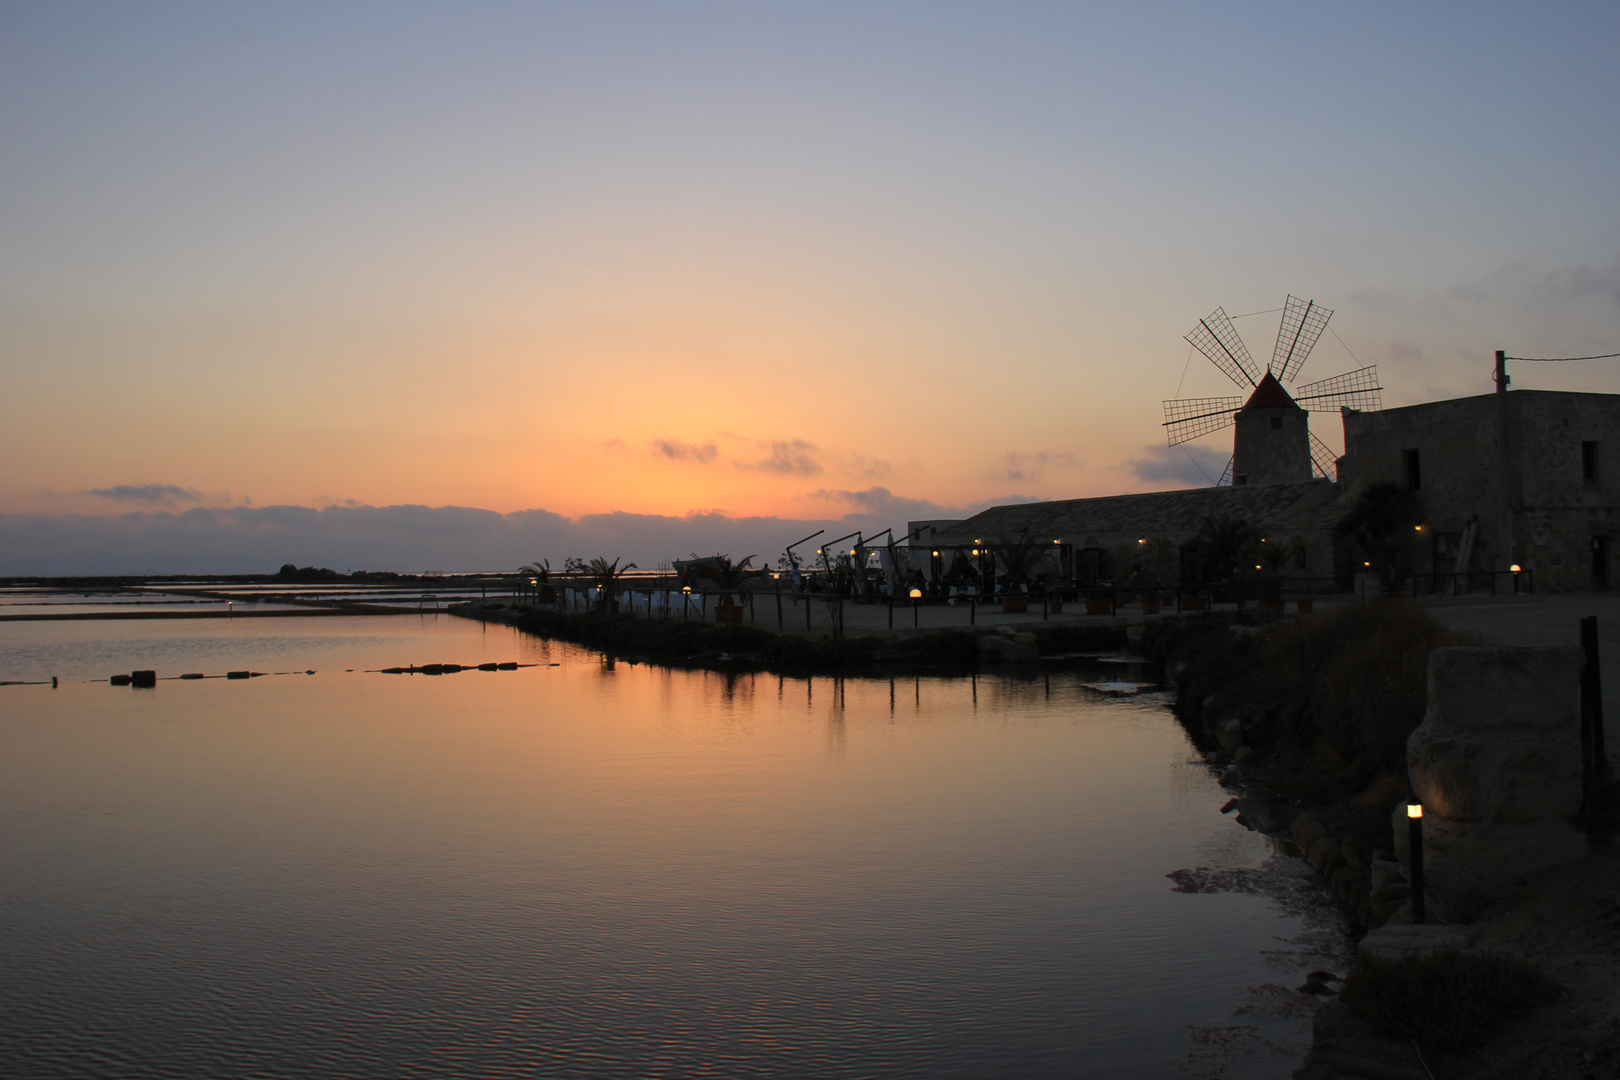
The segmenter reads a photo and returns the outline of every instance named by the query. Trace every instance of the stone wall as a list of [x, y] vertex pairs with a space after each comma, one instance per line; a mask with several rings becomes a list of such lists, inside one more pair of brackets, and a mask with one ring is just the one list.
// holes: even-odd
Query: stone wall
[[[1532, 569], [1538, 590], [1593, 588], [1593, 537], [1605, 538], [1599, 550], [1613, 560], [1612, 534], [1620, 542], [1620, 395], [1523, 390], [1509, 392], [1509, 488], [1514, 544], [1508, 558], [1502, 556], [1499, 504], [1498, 401], [1494, 393], [1381, 411], [1344, 414], [1345, 455], [1340, 464], [1340, 481], [1350, 499], [1375, 482], [1410, 483], [1406, 451], [1416, 451], [1427, 536], [1410, 546], [1411, 569], [1424, 573], [1492, 569], [1499, 563], [1517, 562]], [[1478, 523], [1472, 558], [1468, 567], [1456, 567], [1453, 545], [1471, 519]], [[1589, 480], [1584, 476], [1582, 444], [1588, 441], [1597, 444], [1597, 475]], [[1614, 566], [1599, 577], [1616, 583]]]
[[1313, 478], [1308, 429], [1308, 413], [1301, 407], [1285, 408], [1247, 408], [1236, 414], [1234, 437], [1233, 484], [1263, 485], [1307, 482]]
[[[1430, 893], [1455, 911], [1512, 895], [1536, 875], [1586, 858], [1586, 836], [1571, 823], [1582, 802], [1582, 764], [1579, 729], [1579, 679], [1583, 658], [1575, 647], [1453, 647], [1434, 650], [1428, 668], [1428, 713], [1408, 741], [1409, 779], [1424, 808], [1424, 858]], [[1403, 807], [1397, 810], [1396, 834], [1403, 847], [1407, 827]]]

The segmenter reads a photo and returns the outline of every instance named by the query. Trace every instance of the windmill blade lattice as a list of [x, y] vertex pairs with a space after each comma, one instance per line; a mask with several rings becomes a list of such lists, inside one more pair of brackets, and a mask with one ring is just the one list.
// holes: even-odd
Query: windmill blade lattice
[[1238, 386], [1256, 387], [1261, 379], [1259, 369], [1223, 308], [1217, 308], [1211, 315], [1204, 319], [1185, 338]]
[[1288, 294], [1272, 359], [1268, 370], [1279, 379], [1293, 381], [1313, 349], [1334, 311], [1315, 305], [1314, 301], [1303, 300]]
[[1321, 478], [1337, 480], [1337, 463], [1338, 455], [1313, 433], [1310, 433], [1312, 463]]
[[1245, 402], [1242, 397], [1220, 397], [1218, 398], [1176, 399], [1163, 401], [1166, 420], [1163, 425], [1167, 429], [1168, 445], [1172, 446], [1187, 442], [1234, 423], [1235, 414]]
[[1337, 411], [1343, 406], [1359, 411], [1377, 411], [1381, 409], [1381, 397], [1376, 365], [1370, 365], [1340, 375], [1297, 387], [1292, 396], [1298, 405], [1312, 411]]

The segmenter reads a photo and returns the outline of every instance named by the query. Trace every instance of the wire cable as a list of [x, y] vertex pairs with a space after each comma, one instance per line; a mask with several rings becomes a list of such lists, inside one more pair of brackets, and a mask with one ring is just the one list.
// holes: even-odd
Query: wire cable
[[1191, 463], [1213, 484], [1217, 483], [1196, 459], [1191, 454], [1184, 444], [1181, 448], [1188, 458]]
[[1174, 397], [1179, 397], [1188, 370], [1190, 366], [1190, 361], [1196, 349], [1189, 343], [1189, 351], [1180, 380], [1177, 387]]
[[1329, 325], [1328, 330], [1345, 350], [1346, 352], [1356, 364], [1361, 365], [1359, 360], [1333, 328]]
[[1229, 320], [1279, 312], [1285, 309], [1280, 307], [1279, 308], [1269, 309], [1244, 314], [1236, 316], [1228, 316]]
[[1555, 358], [1528, 358], [1512, 356], [1507, 356], [1503, 359], [1523, 362], [1571, 362], [1613, 358], [1620, 357], [1620, 353], [1613, 353], [1590, 356]]

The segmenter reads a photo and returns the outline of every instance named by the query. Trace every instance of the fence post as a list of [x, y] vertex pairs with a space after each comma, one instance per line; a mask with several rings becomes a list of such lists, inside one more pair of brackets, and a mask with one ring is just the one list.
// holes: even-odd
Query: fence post
[[1601, 686], [1601, 673], [1596, 616], [1587, 616], [1580, 620], [1580, 640], [1584, 661], [1581, 677], [1581, 728], [1583, 757], [1585, 762], [1584, 774], [1587, 778], [1588, 816], [1593, 816], [1601, 810], [1603, 786], [1608, 778]]
[[778, 620], [778, 630], [780, 634], [784, 629], [784, 616], [782, 603], [780, 582], [778, 580], [775, 592], [775, 597]]

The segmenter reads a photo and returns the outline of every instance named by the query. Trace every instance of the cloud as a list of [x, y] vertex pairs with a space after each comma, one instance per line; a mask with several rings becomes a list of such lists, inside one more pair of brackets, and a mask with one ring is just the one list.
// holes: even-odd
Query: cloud
[[851, 454], [841, 468], [844, 473], [861, 479], [874, 480], [888, 479], [893, 473], [893, 466], [886, 460], [869, 458], [859, 454]]
[[715, 443], [711, 441], [700, 445], [682, 442], [678, 440], [654, 439], [652, 443], [654, 454], [671, 460], [684, 461], [694, 461], [704, 465], [712, 462], [718, 455], [718, 449]]
[[1005, 479], [1034, 481], [1040, 479], [1049, 465], [1066, 466], [1078, 465], [1078, 461], [1072, 453], [1063, 452], [1057, 453], [1039, 452], [1033, 453], [1009, 452], [1004, 455], [1005, 470], [997, 475]]
[[818, 447], [798, 438], [786, 441], [773, 441], [769, 444], [771, 452], [767, 458], [754, 463], [738, 463], [739, 468], [756, 469], [783, 475], [807, 477], [823, 473], [822, 465], [810, 454]]
[[0, 514], [0, 575], [70, 576], [111, 574], [272, 573], [284, 563], [328, 567], [340, 571], [370, 569], [409, 572], [501, 571], [544, 557], [559, 565], [568, 555], [622, 557], [649, 568], [692, 553], [762, 554], [772, 562], [787, 543], [825, 528], [834, 536], [858, 527], [870, 534], [884, 528], [902, 529], [907, 520], [965, 517], [987, 505], [1033, 500], [1016, 494], [966, 508], [951, 508], [873, 487], [857, 491], [821, 491], [816, 496], [841, 503], [848, 512], [788, 517], [735, 517], [720, 511], [699, 511], [680, 516], [611, 512], [571, 518], [538, 508], [504, 514], [472, 507], [408, 505], [225, 506], [135, 511], [111, 515]]
[[897, 525], [906, 520], [957, 518], [967, 516], [966, 511], [959, 508], [946, 507], [929, 501], [902, 497], [894, 494], [886, 487], [874, 486], [863, 490], [819, 489], [810, 497], [852, 504], [859, 509], [844, 516], [846, 520], [853, 521], [858, 518], [884, 518]]
[[120, 501], [142, 503], [155, 506], [171, 506], [181, 503], [194, 503], [204, 501], [206, 497], [198, 490], [173, 484], [152, 483], [141, 485], [117, 485], [107, 488], [87, 490], [79, 493]]
[[1620, 309], [1620, 258], [1606, 267], [1594, 267], [1588, 264], [1549, 271], [1545, 274], [1541, 283], [1541, 291], [1555, 297], [1567, 297], [1572, 299], [1599, 298], [1616, 309]]
[[1144, 448], [1143, 456], [1128, 461], [1125, 466], [1140, 480], [1151, 483], [1175, 482], [1178, 486], [1192, 487], [1213, 485], [1224, 471], [1230, 455], [1224, 452], [1184, 444], [1179, 446], [1152, 445]]
[[734, 517], [714, 510], [678, 516], [616, 512], [569, 518], [540, 508], [504, 514], [478, 508], [418, 505], [376, 506], [335, 504], [324, 506], [203, 507], [184, 510], [148, 510], [109, 515], [0, 514], [0, 575], [44, 575], [216, 573], [272, 573], [284, 563], [330, 567], [335, 570], [484, 571], [511, 569], [537, 558], [550, 558], [554, 566], [569, 555], [622, 557], [648, 567], [692, 553], [778, 554], [786, 544], [822, 528], [848, 531], [837, 517]]
[[819, 489], [810, 497], [853, 504], [857, 509], [844, 515], [843, 520], [850, 523], [866, 523], [897, 527], [907, 520], [957, 520], [964, 519], [991, 506], [1046, 501], [1043, 497], [1012, 494], [957, 507], [946, 506], [929, 501], [895, 495], [886, 487], [874, 486], [863, 490]]

